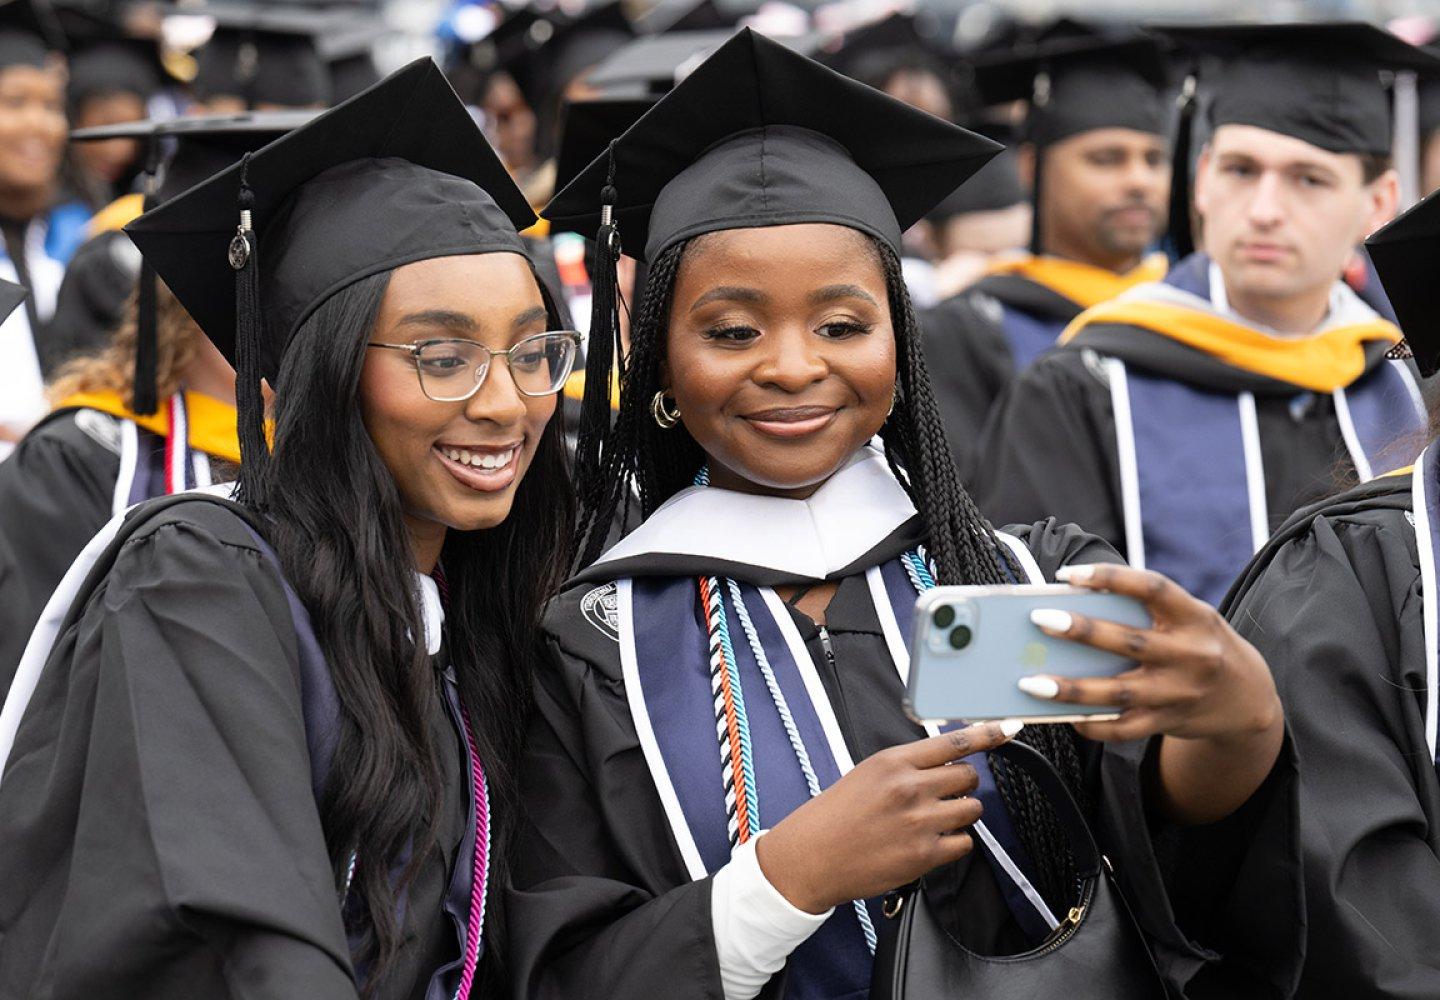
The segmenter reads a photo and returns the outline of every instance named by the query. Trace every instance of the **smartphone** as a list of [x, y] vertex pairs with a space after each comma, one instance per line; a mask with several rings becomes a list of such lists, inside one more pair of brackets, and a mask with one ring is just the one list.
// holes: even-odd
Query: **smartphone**
[[1150, 628], [1153, 622], [1145, 605], [1132, 597], [1058, 585], [942, 586], [930, 590], [917, 598], [905, 708], [912, 718], [920, 722], [963, 721], [972, 722], [1008, 718], [1047, 722], [1099, 720], [1118, 717], [1118, 709], [1104, 706], [1084, 706], [1048, 701], [1022, 693], [1016, 684], [1024, 676], [1038, 674], [1067, 677], [1112, 677], [1135, 666], [1129, 658], [1044, 633], [1030, 621], [1030, 611], [1045, 608], [1064, 610], [1133, 627]]

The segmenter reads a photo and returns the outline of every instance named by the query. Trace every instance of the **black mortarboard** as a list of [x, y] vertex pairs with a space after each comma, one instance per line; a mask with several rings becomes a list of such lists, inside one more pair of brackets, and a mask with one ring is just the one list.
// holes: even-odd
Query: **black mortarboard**
[[319, 38], [333, 20], [325, 12], [257, 7], [235, 4], [217, 4], [196, 10], [215, 19], [215, 32], [197, 53], [197, 72], [192, 87], [201, 101], [223, 96], [241, 99], [249, 108], [265, 105], [296, 108], [325, 106], [331, 103], [330, 79], [319, 46]]
[[733, 29], [746, 14], [753, 12], [756, 5], [752, 3], [723, 4], [713, 0], [661, 0], [657, 4], [634, 21], [637, 31], [642, 34], [661, 34], [679, 31], [700, 31], [722, 29]]
[[1428, 378], [1440, 368], [1440, 262], [1440, 194], [1436, 191], [1368, 238], [1365, 244], [1420, 372]]
[[1165, 80], [1165, 66], [1155, 41], [1142, 37], [1061, 36], [1033, 44], [1025, 44], [1006, 54], [975, 59], [973, 70], [975, 83], [987, 105], [1022, 100], [1029, 104], [1023, 138], [1042, 147], [1093, 129], [1118, 127], [1162, 135], [1167, 129], [1166, 110], [1159, 91]]
[[[621, 237], [629, 254], [652, 263], [660, 253], [684, 240], [715, 231], [806, 223], [835, 223], [867, 233], [899, 252], [902, 232], [995, 155], [999, 145], [857, 83], [747, 28], [739, 32], [667, 94], [554, 198], [543, 212], [555, 229], [598, 233], [583, 423], [592, 429], [609, 416], [608, 390], [619, 335], [615, 269]], [[586, 432], [587, 452], [576, 459], [586, 468], [596, 463], [597, 436]]]
[[114, 93], [131, 93], [146, 101], [160, 88], [162, 76], [158, 71], [159, 53], [155, 42], [137, 39], [116, 39], [85, 46], [72, 53], [68, 61], [67, 102], [73, 113], [89, 98]]
[[[521, 19], [516, 29], [523, 43], [517, 52], [501, 64], [516, 82], [530, 105], [538, 114], [553, 113], [565, 89], [576, 77], [603, 61], [608, 55], [626, 44], [635, 33], [618, 2], [609, 2], [593, 8], [576, 17], [561, 20], [553, 18]], [[507, 21], [496, 30], [502, 44], [508, 36]]]
[[620, 48], [594, 67], [586, 79], [592, 86], [609, 96], [664, 95], [735, 34], [730, 29], [697, 31], [680, 31], [640, 37]]
[[[1385, 74], [1401, 69], [1432, 75], [1440, 69], [1440, 59], [1373, 25], [1362, 22], [1230, 24], [1199, 26], [1157, 26], [1153, 29], [1196, 56], [1219, 57], [1222, 71], [1202, 81], [1208, 98], [1207, 121], [1211, 130], [1227, 124], [1249, 125], [1297, 138], [1330, 152], [1389, 155], [1392, 141], [1391, 98]], [[1174, 153], [1169, 238], [1175, 252], [1183, 256], [1193, 249], [1190, 228], [1190, 136], [1197, 91], [1197, 70], [1193, 70], [1183, 93]]]
[[23, 285], [0, 279], [0, 322], [2, 322], [22, 304], [29, 294], [27, 290]]
[[[70, 134], [73, 141], [101, 141], [111, 139], [137, 139], [145, 142], [147, 173], [144, 179], [146, 210], [171, 199], [236, 162], [245, 152], [256, 149], [310, 120], [315, 113], [293, 111], [200, 116], [136, 122], [78, 130]], [[136, 360], [132, 389], [131, 410], [142, 415], [158, 409], [156, 299], [155, 276], [149, 265], [142, 265], [138, 279]], [[160, 167], [160, 151], [168, 143], [174, 147], [167, 161]]]
[[616, 141], [612, 158], [601, 156], [555, 197], [544, 213], [557, 229], [591, 232], [600, 224], [600, 194], [613, 174], [616, 221], [629, 253], [648, 260], [680, 240], [709, 231], [804, 222], [834, 222], [863, 230], [899, 249], [901, 233], [993, 156], [999, 145], [846, 78], [751, 29], [736, 34]]
[[942, 221], [958, 215], [1004, 209], [1024, 203], [1028, 199], [1020, 177], [1015, 153], [1006, 148], [927, 214], [927, 218], [933, 221]]
[[610, 141], [615, 140], [656, 103], [655, 97], [605, 98], [566, 103], [562, 111], [560, 138], [556, 157], [555, 186], [558, 191], [576, 177], [593, 161], [605, 151]]
[[416, 60], [372, 87], [131, 223], [125, 230], [197, 324], [236, 367], [243, 484], [262, 471], [268, 452], [263, 433], [262, 377], [276, 387], [286, 348], [299, 326], [329, 297], [360, 279], [416, 261], [451, 255], [525, 251], [519, 232], [536, 221], [528, 203], [432, 59]]
[[45, 66], [51, 53], [65, 51], [66, 40], [49, 0], [0, 0], [0, 69], [16, 65]]
[[1285, 134], [1335, 153], [1389, 154], [1392, 142], [1390, 96], [1382, 73], [1405, 69], [1433, 75], [1440, 67], [1440, 59], [1374, 25], [1362, 22], [1241, 24], [1156, 27], [1158, 31], [1193, 53], [1222, 57], [1223, 72], [1203, 82], [1209, 98], [1208, 124], [1213, 128], [1228, 124], [1245, 124]]
[[336, 19], [333, 27], [323, 32], [317, 39], [321, 56], [326, 64], [330, 80], [330, 100], [337, 103], [350, 98], [377, 83], [381, 77], [374, 60], [374, 49], [377, 42], [393, 32], [380, 18], [356, 15], [342, 11], [333, 13]]
[[885, 81], [875, 79], [880, 72], [908, 65], [928, 69], [945, 79], [947, 75], [938, 50], [929, 37], [921, 32], [917, 14], [896, 12], [878, 20], [861, 25], [828, 38], [814, 55], [816, 60], [847, 76], [875, 86]]

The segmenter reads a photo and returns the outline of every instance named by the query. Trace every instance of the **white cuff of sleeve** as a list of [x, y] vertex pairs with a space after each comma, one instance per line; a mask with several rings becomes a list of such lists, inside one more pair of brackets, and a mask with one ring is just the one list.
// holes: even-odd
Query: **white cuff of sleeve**
[[793, 906], [767, 879], [756, 857], [757, 836], [737, 848], [729, 862], [712, 877], [712, 922], [725, 1000], [752, 1000], [774, 974], [782, 968], [791, 953], [824, 923], [834, 909], [815, 915]]

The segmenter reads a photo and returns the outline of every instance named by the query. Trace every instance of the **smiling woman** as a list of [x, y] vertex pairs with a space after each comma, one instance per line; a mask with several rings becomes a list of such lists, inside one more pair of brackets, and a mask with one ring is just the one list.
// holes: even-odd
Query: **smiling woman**
[[[23, 665], [0, 721], [0, 995], [130, 996], [468, 997], [493, 991], [499, 911], [486, 903], [502, 883], [515, 809], [514, 769], [526, 717], [541, 605], [566, 562], [572, 521], [562, 431], [551, 418], [576, 348], [527, 259], [518, 233], [534, 216], [434, 64], [424, 59], [139, 219], [128, 230], [149, 262], [237, 371], [241, 455], [239, 501], [188, 495], [141, 506], [113, 525], [48, 652]], [[262, 378], [274, 388], [272, 432], [263, 427]], [[76, 928], [85, 945], [49, 947]]]
[[[845, 79], [761, 36], [743, 30], [700, 65], [558, 195], [545, 213], [557, 227], [618, 229], [630, 253], [642, 245], [649, 276], [631, 325], [614, 425], [603, 392], [586, 398], [580, 439], [582, 568], [545, 615], [554, 664], [537, 675], [537, 723], [522, 763], [524, 805], [509, 906], [515, 994], [545, 1000], [583, 996], [859, 1000], [899, 976], [883, 959], [887, 893], [928, 876], [954, 941], [981, 955], [1021, 955], [1042, 966], [1084, 917], [1078, 869], [1046, 791], [986, 753], [1017, 734], [1019, 724], [920, 726], [903, 709], [916, 594], [939, 583], [1041, 583], [1115, 555], [1082, 529], [1048, 520], [997, 531], [978, 514], [953, 467], [898, 259], [902, 232], [989, 158], [990, 142]], [[1256, 906], [1243, 874], [1254, 849], [1294, 862], [1280, 710], [1264, 661], [1202, 605], [1166, 581], [1112, 566], [1086, 585], [1141, 596], [1166, 631], [1116, 637], [1116, 626], [1072, 620], [1064, 635], [1108, 649], [1127, 641], [1144, 668], [1036, 696], [1131, 707], [1115, 723], [1028, 725], [1021, 734], [1083, 807], [1131, 894], [1171, 991], [1244, 981], [1224, 995], [1265, 995], [1259, 980], [1286, 974], [1292, 946], [1233, 935]], [[1164, 993], [1149, 964], [1139, 976], [1114, 947], [1063, 984], [1073, 998], [1147, 999]], [[592, 322], [586, 384], [608, 385], [617, 316], [601, 307]], [[1198, 887], [1161, 862], [1154, 840], [1173, 837], [1215, 861]], [[602, 553], [616, 510], [637, 496], [643, 523]], [[1294, 927], [1294, 883], [1281, 878], [1267, 925]], [[945, 995], [983, 995], [971, 982], [946, 981]]]

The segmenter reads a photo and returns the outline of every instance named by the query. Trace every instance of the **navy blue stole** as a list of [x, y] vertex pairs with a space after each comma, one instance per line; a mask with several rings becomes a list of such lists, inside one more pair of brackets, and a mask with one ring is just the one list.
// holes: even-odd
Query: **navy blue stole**
[[[1269, 536], [1269, 518], [1254, 395], [1217, 391], [1150, 374], [1110, 357], [1106, 360], [1115, 417], [1127, 554], [1130, 564], [1162, 572], [1199, 598], [1218, 606], [1236, 576]], [[1405, 466], [1413, 456], [1403, 444], [1423, 429], [1425, 420], [1418, 390], [1402, 362], [1383, 362], [1350, 386], [1332, 393], [1347, 450], [1362, 480]]]
[[[621, 657], [627, 697], [641, 747], [689, 877], [697, 880], [717, 872], [731, 857], [709, 658], [709, 640], [692, 576], [617, 580]], [[823, 790], [854, 765], [820, 678], [787, 609], [774, 591], [740, 584], [742, 599]], [[737, 636], [733, 644], [745, 700], [755, 772], [756, 801], [762, 829], [772, 827], [809, 799], [809, 791], [776, 706], [749, 644]], [[872, 962], [854, 907], [842, 906], [789, 957], [786, 996], [792, 1000], [841, 1000], [868, 996]], [[980, 772], [985, 834], [977, 823], [976, 839], [1020, 925], [1033, 939], [1042, 940], [1055, 925], [1054, 916], [1042, 916], [1017, 882], [1030, 883], [1019, 870], [1027, 864], [983, 754], [966, 759]], [[884, 572], [886, 596], [875, 604], [887, 634], [902, 631], [908, 635], [916, 595], [898, 558], [871, 572]], [[873, 920], [879, 922], [877, 901], [866, 901]], [[897, 669], [908, 670], [908, 658]]]
[[1034, 315], [1007, 304], [1002, 304], [1002, 315], [1001, 326], [1012, 354], [1016, 373], [1023, 371], [1041, 355], [1053, 347], [1068, 324], [1068, 320]]

